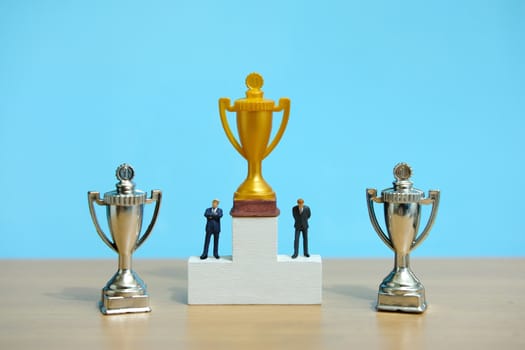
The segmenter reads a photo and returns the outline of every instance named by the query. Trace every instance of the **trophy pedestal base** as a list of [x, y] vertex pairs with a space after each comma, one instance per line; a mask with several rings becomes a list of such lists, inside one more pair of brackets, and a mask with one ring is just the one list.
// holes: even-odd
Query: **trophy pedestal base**
[[102, 313], [107, 315], [114, 314], [149, 312], [151, 311], [149, 304], [149, 297], [146, 290], [146, 286], [137, 273], [130, 269], [119, 269], [102, 290], [102, 298], [99, 306]]
[[100, 311], [105, 315], [109, 315], [124, 314], [142, 312], [150, 312], [151, 308], [149, 305], [149, 295], [120, 296], [113, 296], [105, 295], [103, 291], [102, 295], [102, 299], [100, 302]]
[[320, 255], [312, 255], [308, 258], [300, 256], [294, 259], [286, 255], [277, 255], [277, 217], [265, 218], [239, 218], [233, 217], [233, 257], [210, 258], [203, 260], [196, 256], [190, 257], [188, 261], [188, 304], [321, 304], [322, 298], [322, 261]]
[[280, 210], [276, 207], [276, 200], [234, 200], [234, 205], [229, 214], [233, 217], [276, 217], [280, 214]]
[[427, 307], [425, 296], [425, 288], [413, 272], [408, 266], [396, 266], [392, 272], [384, 279], [379, 288], [377, 307], [377, 311], [397, 311], [411, 313], [421, 313], [425, 311]]
[[110, 296], [106, 295], [103, 290], [102, 295], [102, 299], [100, 303], [100, 310], [103, 314], [108, 315], [117, 314], [150, 312], [151, 310], [149, 303], [149, 295], [119, 296]]
[[378, 294], [377, 311], [397, 311], [409, 313], [422, 313], [426, 310], [427, 306], [424, 292], [416, 294], [394, 294], [384, 293], [380, 291]]

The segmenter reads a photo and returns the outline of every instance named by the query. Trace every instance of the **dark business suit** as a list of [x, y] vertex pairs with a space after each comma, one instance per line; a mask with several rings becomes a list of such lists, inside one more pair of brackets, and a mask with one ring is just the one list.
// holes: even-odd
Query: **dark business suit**
[[213, 255], [217, 258], [219, 257], [218, 250], [219, 237], [220, 229], [220, 220], [223, 215], [222, 209], [218, 208], [214, 211], [212, 207], [206, 209], [204, 215], [207, 219], [206, 228], [206, 233], [204, 247], [202, 257], [207, 257], [209, 248], [210, 241], [212, 234], [214, 237], [214, 244]]
[[309, 256], [308, 247], [308, 220], [311, 216], [311, 212], [309, 207], [305, 205], [303, 207], [302, 214], [300, 211], [298, 205], [293, 207], [292, 212], [295, 222], [294, 226], [295, 228], [294, 251], [293, 255], [295, 258], [298, 254], [299, 246], [299, 240], [301, 232], [303, 237], [303, 252], [305, 256]]

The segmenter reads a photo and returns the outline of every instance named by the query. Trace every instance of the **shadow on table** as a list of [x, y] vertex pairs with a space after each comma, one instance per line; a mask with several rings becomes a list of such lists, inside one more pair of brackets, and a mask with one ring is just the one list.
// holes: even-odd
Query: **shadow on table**
[[173, 286], [168, 289], [171, 294], [171, 300], [176, 302], [180, 304], [187, 305], [188, 301], [187, 284], [187, 269], [186, 264], [182, 265], [178, 264], [179, 265], [165, 266], [156, 269], [144, 270], [144, 274], [170, 279], [168, 280], [173, 281], [178, 281], [174, 284], [181, 284], [184, 286]]
[[375, 310], [375, 306], [377, 295], [377, 291], [374, 289], [360, 285], [354, 285], [342, 284], [340, 285], [324, 286], [323, 289], [325, 293], [330, 292], [341, 295], [370, 301], [370, 308]]
[[57, 299], [65, 300], [82, 301], [93, 303], [95, 301], [99, 299], [101, 293], [99, 288], [75, 287], [64, 287], [61, 292], [49, 292], [43, 294], [45, 295]]
[[160, 277], [165, 277], [170, 279], [185, 280], [187, 279], [187, 269], [186, 264], [182, 265], [174, 265], [172, 266], [164, 266], [160, 268], [154, 269], [144, 269], [140, 270], [144, 273]]
[[171, 293], [171, 300], [172, 300], [180, 304], [187, 305], [188, 303], [188, 294], [187, 287], [185, 286], [183, 287], [172, 287], [168, 289]]

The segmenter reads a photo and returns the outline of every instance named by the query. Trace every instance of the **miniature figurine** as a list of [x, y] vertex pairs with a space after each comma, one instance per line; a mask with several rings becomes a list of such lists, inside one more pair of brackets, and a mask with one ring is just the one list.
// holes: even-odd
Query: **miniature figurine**
[[304, 200], [300, 198], [297, 201], [297, 205], [293, 207], [292, 212], [295, 221], [294, 228], [295, 226], [294, 254], [290, 257], [293, 259], [297, 258], [298, 254], [300, 233], [302, 232], [303, 240], [303, 252], [305, 257], [310, 257], [308, 250], [308, 219], [310, 218], [311, 214], [310, 208], [304, 204]]
[[206, 233], [204, 247], [202, 255], [200, 257], [201, 260], [207, 259], [210, 241], [212, 234], [214, 237], [214, 245], [213, 254], [216, 259], [219, 259], [218, 249], [220, 229], [220, 220], [223, 215], [223, 211], [218, 207], [219, 203], [219, 199], [214, 199], [212, 202], [212, 207], [206, 209], [204, 215], [207, 219], [206, 228]]

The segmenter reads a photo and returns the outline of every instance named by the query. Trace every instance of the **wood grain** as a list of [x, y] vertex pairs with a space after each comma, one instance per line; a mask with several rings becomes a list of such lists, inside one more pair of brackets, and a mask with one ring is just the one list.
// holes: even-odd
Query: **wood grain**
[[97, 309], [100, 289], [116, 270], [116, 261], [96, 260], [0, 260], [0, 349], [290, 349], [525, 349], [525, 259], [428, 259], [415, 258], [411, 265], [426, 287], [429, 308], [423, 316], [392, 313], [377, 313], [374, 308], [378, 284], [392, 266], [392, 260], [323, 260], [323, 305], [287, 306], [262, 305], [252, 306], [187, 306], [186, 260], [136, 260], [135, 269], [148, 285], [153, 310], [152, 314], [102, 316]]

